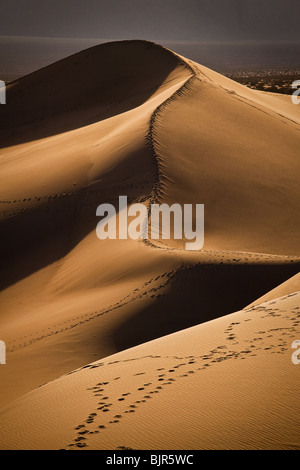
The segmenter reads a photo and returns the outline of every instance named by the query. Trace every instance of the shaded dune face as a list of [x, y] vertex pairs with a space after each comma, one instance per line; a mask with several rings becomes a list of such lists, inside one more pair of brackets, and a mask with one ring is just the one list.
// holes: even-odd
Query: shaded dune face
[[[123, 113], [142, 104], [160, 87], [171, 72], [178, 66], [179, 60], [174, 54], [149, 42], [139, 41], [125, 41], [105, 44], [88, 49], [31, 74], [10, 84], [7, 90], [7, 101], [8, 105], [5, 110], [1, 109], [1, 143], [10, 145], [20, 143], [28, 139], [33, 140], [68, 131], [78, 127]], [[17, 128], [35, 124], [35, 129], [30, 127], [24, 136]], [[52, 118], [50, 129], [38, 121]]]
[[[54, 64], [8, 85], [6, 106], [0, 108], [1, 129], [0, 169], [1, 289], [0, 337], [7, 345], [7, 364], [0, 369], [1, 392], [0, 406], [10, 405], [0, 413], [0, 446], [12, 448], [160, 448], [299, 448], [299, 411], [294, 401], [300, 383], [291, 366], [290, 344], [299, 338], [299, 246], [299, 109], [286, 97], [253, 91], [157, 45], [143, 41], [124, 41], [97, 46]], [[128, 202], [205, 204], [205, 245], [202, 251], [186, 252], [182, 240], [97, 240], [97, 206], [107, 202], [117, 207], [120, 195], [128, 195]], [[14, 400], [52, 380], [50, 384], [11, 404]], [[271, 386], [276, 392], [271, 400], [268, 394]], [[289, 397], [283, 409], [280, 397]], [[262, 426], [260, 414], [267, 418]]]

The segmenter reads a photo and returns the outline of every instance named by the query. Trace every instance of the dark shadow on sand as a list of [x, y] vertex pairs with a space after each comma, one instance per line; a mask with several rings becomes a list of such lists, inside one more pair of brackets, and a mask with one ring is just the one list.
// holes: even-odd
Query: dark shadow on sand
[[114, 333], [114, 341], [118, 352], [178, 331], [203, 323], [207, 322], [242, 309], [260, 297], [299, 272], [300, 263], [292, 263], [290, 264], [248, 265], [200, 265], [180, 270], [175, 276], [164, 294], [159, 297], [150, 305], [120, 325]]
[[7, 89], [7, 104], [0, 107], [0, 147], [6, 147], [32, 141], [59, 134], [97, 122], [125, 112], [141, 105], [150, 98], [166, 79], [171, 72], [179, 65], [179, 59], [173, 54], [160, 46], [144, 41], [122, 41], [98, 45], [62, 60], [13, 82]]

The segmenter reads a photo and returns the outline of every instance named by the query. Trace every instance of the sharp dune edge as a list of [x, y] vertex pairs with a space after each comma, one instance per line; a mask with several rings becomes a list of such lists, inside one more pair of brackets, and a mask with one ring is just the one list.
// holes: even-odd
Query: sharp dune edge
[[[151, 42], [126, 41], [102, 45], [82, 52], [9, 84], [6, 108], [1, 107], [0, 198], [3, 262], [0, 325], [0, 337], [7, 344], [7, 365], [0, 368], [0, 449], [300, 449], [299, 369], [291, 361], [293, 341], [300, 339], [299, 226], [299, 146], [300, 113], [289, 97], [253, 91]], [[186, 252], [179, 241], [99, 241], [96, 237], [96, 207], [103, 202], [115, 203], [123, 193], [132, 201], [205, 204], [205, 246], [201, 252]]]

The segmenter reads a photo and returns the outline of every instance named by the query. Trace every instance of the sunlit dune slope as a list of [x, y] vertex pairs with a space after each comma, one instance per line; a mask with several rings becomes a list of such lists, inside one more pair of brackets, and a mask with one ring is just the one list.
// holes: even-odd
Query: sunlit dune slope
[[297, 366], [292, 363], [292, 343], [299, 336], [300, 328], [299, 292], [257, 306], [134, 348], [94, 363], [49, 384], [29, 394], [11, 405], [1, 412], [0, 448], [55, 449], [118, 449], [122, 448], [141, 449], [300, 449], [299, 405], [298, 394], [300, 382]]
[[300, 202], [298, 178], [300, 172], [299, 149], [300, 109], [291, 102], [290, 97], [271, 95], [251, 90], [201, 66], [190, 63], [194, 70], [194, 75], [183, 88], [179, 96], [174, 96], [157, 111], [153, 133], [154, 147], [160, 164], [161, 182], [158, 193], [160, 202], [205, 203], [205, 248], [214, 250], [222, 249], [283, 254], [299, 254], [299, 240], [300, 220], [297, 215]]

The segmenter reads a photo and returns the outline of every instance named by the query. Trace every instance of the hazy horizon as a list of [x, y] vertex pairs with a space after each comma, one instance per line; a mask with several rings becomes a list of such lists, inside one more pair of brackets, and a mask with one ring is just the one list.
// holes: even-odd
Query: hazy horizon
[[[300, 61], [298, 52], [299, 44], [292, 42], [221, 42], [199, 41], [166, 41], [158, 40], [157, 42], [192, 60], [222, 73], [231, 70], [280, 69], [300, 69]], [[68, 38], [47, 38], [0, 36], [0, 79], [7, 81], [14, 80], [80, 51], [108, 41], [118, 41], [116, 39]]]

